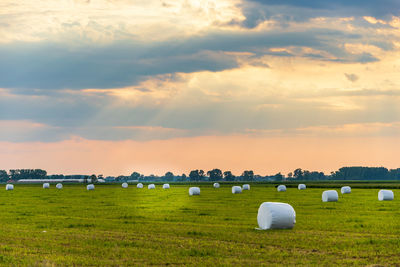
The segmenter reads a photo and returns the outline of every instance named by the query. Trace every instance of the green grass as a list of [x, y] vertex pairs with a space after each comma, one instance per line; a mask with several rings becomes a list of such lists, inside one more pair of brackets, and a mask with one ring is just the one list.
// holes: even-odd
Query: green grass
[[[131, 185], [128, 189], [123, 189], [118, 185], [97, 185], [95, 191], [86, 191], [85, 185], [64, 185], [63, 190], [56, 190], [53, 184], [49, 190], [42, 189], [40, 185], [16, 185], [14, 191], [0, 191], [0, 264], [5, 266], [14, 265], [92, 265], [194, 265], [199, 266], [218, 265], [267, 266], [282, 265], [313, 265], [317, 266], [344, 265], [397, 265], [400, 261], [400, 201], [395, 196], [400, 196], [400, 190], [394, 190], [395, 200], [384, 202], [377, 201], [378, 189], [353, 189], [350, 195], [341, 196], [338, 203], [322, 203], [321, 199], [322, 187], [301, 191], [289, 187], [287, 192], [277, 192], [274, 187], [262, 185], [252, 185], [251, 191], [245, 191], [241, 194], [231, 195], [231, 187], [227, 185], [215, 190], [211, 184], [201, 184], [201, 196], [188, 196], [188, 185], [174, 185], [168, 190], [164, 190], [158, 185], [156, 190], [138, 189]], [[258, 231], [256, 218], [259, 205], [265, 201], [278, 201], [291, 204], [297, 212], [297, 222], [293, 230], [278, 230]]]

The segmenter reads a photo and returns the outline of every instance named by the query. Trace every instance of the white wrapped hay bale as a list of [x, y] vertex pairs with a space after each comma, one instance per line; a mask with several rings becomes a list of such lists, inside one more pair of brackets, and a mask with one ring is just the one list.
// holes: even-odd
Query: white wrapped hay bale
[[242, 193], [242, 188], [239, 186], [233, 186], [232, 189], [232, 194], [237, 194]]
[[142, 183], [138, 183], [137, 186], [137, 188], [143, 188], [143, 184]]
[[250, 185], [248, 184], [244, 184], [242, 187], [243, 190], [250, 190]]
[[50, 188], [50, 184], [48, 183], [43, 183], [43, 188], [45, 189], [49, 189]]
[[298, 190], [305, 190], [306, 189], [306, 185], [304, 184], [299, 184], [298, 186]]
[[6, 186], [6, 190], [13, 190], [14, 188], [13, 184], [7, 184]]
[[128, 188], [128, 183], [124, 182], [123, 184], [122, 182], [122, 188]]
[[149, 184], [148, 187], [148, 189], [155, 189], [155, 184]]
[[63, 187], [64, 186], [60, 183], [57, 183], [56, 186], [57, 189], [62, 189]]
[[198, 187], [190, 187], [189, 190], [189, 195], [200, 195], [200, 188]]
[[87, 186], [87, 190], [94, 190], [95, 188], [96, 187], [92, 184], [88, 184]]
[[215, 188], [219, 188], [220, 186], [220, 184], [218, 183], [214, 183], [213, 186]]
[[336, 190], [327, 190], [322, 193], [322, 201], [325, 202], [334, 202], [338, 201], [338, 194]]
[[277, 191], [280, 192], [285, 192], [286, 190], [286, 186], [284, 185], [280, 185], [277, 187]]
[[258, 221], [259, 229], [263, 230], [272, 229], [289, 229], [293, 228], [296, 221], [296, 215], [295, 211], [292, 206], [286, 203], [274, 202], [265, 202], [260, 205], [258, 210], [257, 221]]
[[393, 200], [394, 198], [394, 194], [392, 190], [380, 190], [378, 194], [378, 200], [380, 201]]
[[163, 184], [163, 189], [170, 189], [170, 185], [168, 184]]
[[350, 194], [351, 192], [351, 187], [349, 186], [344, 186], [342, 187], [341, 188], [341, 194]]

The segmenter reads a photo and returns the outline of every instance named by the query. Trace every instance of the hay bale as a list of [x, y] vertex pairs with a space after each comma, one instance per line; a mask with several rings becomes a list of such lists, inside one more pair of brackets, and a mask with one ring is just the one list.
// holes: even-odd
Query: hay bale
[[322, 201], [325, 202], [334, 202], [338, 201], [338, 194], [336, 190], [327, 190], [322, 193]]
[[192, 195], [200, 195], [200, 188], [198, 187], [190, 187], [189, 189], [189, 193], [190, 197]]
[[14, 188], [13, 184], [7, 184], [6, 186], [6, 190], [13, 190]]
[[50, 184], [48, 183], [43, 183], [43, 188], [45, 189], [49, 189], [50, 188]]
[[233, 186], [232, 189], [232, 194], [237, 194], [242, 193], [242, 188], [239, 186]]
[[280, 185], [277, 187], [277, 191], [280, 192], [285, 192], [286, 190], [286, 186], [284, 185]]
[[350, 194], [351, 192], [351, 187], [349, 186], [344, 186], [342, 187], [341, 188], [341, 194]]
[[250, 185], [248, 184], [244, 184], [242, 187], [243, 190], [250, 190]]
[[298, 186], [298, 190], [305, 190], [306, 189], [306, 185], [304, 184], [299, 184]]
[[137, 188], [143, 188], [143, 184], [142, 183], [138, 183], [137, 186]]
[[87, 186], [87, 190], [94, 190], [95, 188], [96, 187], [92, 184], [88, 184]]
[[220, 186], [220, 184], [218, 183], [214, 183], [213, 186], [215, 188], [219, 188]]
[[123, 184], [122, 182], [122, 188], [128, 188], [128, 183], [124, 182]]
[[163, 184], [163, 189], [170, 189], [170, 185], [168, 184]]
[[56, 186], [57, 189], [62, 189], [63, 187], [64, 186], [60, 183], [57, 183]]
[[155, 189], [155, 184], [149, 184], [148, 187], [148, 189]]
[[381, 201], [389, 201], [394, 199], [394, 194], [392, 190], [380, 190], [378, 194], [378, 200]]
[[295, 211], [292, 206], [286, 203], [274, 202], [265, 202], [260, 205], [258, 210], [257, 221], [258, 221], [259, 229], [265, 230], [270, 229], [289, 229], [293, 228], [296, 221], [296, 215]]

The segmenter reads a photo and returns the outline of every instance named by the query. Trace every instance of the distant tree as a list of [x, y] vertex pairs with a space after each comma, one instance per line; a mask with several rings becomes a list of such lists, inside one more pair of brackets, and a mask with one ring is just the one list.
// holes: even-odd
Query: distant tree
[[7, 182], [9, 179], [9, 177], [6, 171], [4, 170], [0, 170], [0, 182]]
[[290, 171], [287, 175], [287, 176], [290, 180], [293, 176], [293, 173], [291, 172]]
[[298, 169], [295, 169], [293, 173], [293, 177], [296, 179], [303, 179], [303, 172], [301, 168], [296, 168]]
[[215, 169], [208, 171], [207, 174], [208, 175], [210, 179], [208, 180], [212, 181], [215, 181], [222, 180], [223, 176], [222, 171], [219, 169]]
[[190, 181], [199, 181], [204, 180], [204, 171], [202, 170], [192, 170], [189, 175], [190, 179]]
[[235, 176], [233, 175], [231, 171], [225, 171], [224, 174], [224, 179], [227, 181], [233, 181], [235, 180]]
[[275, 182], [276, 181], [281, 181], [285, 178], [284, 177], [280, 172], [274, 175]]
[[251, 170], [245, 170], [242, 174], [241, 176], [243, 181], [253, 181], [254, 179], [254, 172]]
[[170, 181], [174, 179], [174, 174], [171, 172], [166, 172], [165, 175], [166, 180]]
[[91, 183], [97, 183], [98, 179], [96, 175], [94, 174], [92, 174], [89, 178], [91, 181]]
[[141, 174], [137, 172], [133, 172], [130, 176], [131, 179], [134, 180], [139, 180], [139, 179], [141, 175]]

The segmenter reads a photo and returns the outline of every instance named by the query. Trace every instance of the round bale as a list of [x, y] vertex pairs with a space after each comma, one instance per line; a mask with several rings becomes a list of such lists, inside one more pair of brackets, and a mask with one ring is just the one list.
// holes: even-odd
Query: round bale
[[393, 200], [394, 198], [394, 194], [392, 190], [380, 190], [378, 194], [378, 200], [381, 201], [386, 201]]
[[285, 192], [286, 190], [286, 186], [284, 185], [280, 185], [277, 187], [277, 191], [280, 192]]
[[341, 188], [341, 194], [350, 194], [351, 192], [351, 187], [349, 186], [344, 186], [342, 187]]
[[143, 184], [142, 183], [138, 183], [137, 186], [137, 188], [143, 188]]
[[250, 185], [249, 184], [245, 184], [242, 186], [243, 190], [250, 190]]
[[338, 194], [336, 190], [327, 190], [322, 193], [322, 201], [325, 202], [334, 202], [338, 201]]
[[220, 184], [218, 183], [214, 183], [213, 186], [215, 188], [219, 188], [220, 186]]
[[96, 187], [92, 184], [88, 184], [87, 186], [87, 190], [94, 190], [95, 188]]
[[163, 189], [170, 189], [170, 185], [168, 184], [163, 184]]
[[148, 189], [155, 189], [155, 184], [149, 184], [148, 187]]
[[306, 185], [304, 184], [299, 184], [298, 186], [298, 190], [305, 190], [306, 189]]
[[57, 183], [56, 186], [57, 189], [62, 189], [63, 187], [64, 186], [60, 183]]
[[13, 184], [7, 184], [6, 186], [6, 190], [13, 190], [14, 188]]
[[286, 203], [274, 202], [265, 202], [260, 205], [258, 211], [257, 220], [260, 229], [264, 230], [269, 229], [289, 229], [293, 228], [296, 221], [296, 215], [295, 211], [292, 206]]
[[128, 183], [124, 182], [123, 184], [122, 182], [122, 188], [128, 188]]
[[200, 195], [200, 188], [198, 187], [190, 187], [189, 190], [189, 195]]
[[232, 189], [232, 194], [237, 194], [242, 193], [242, 188], [239, 186], [233, 186]]
[[48, 183], [43, 183], [43, 188], [45, 189], [49, 189], [50, 188], [50, 184]]

